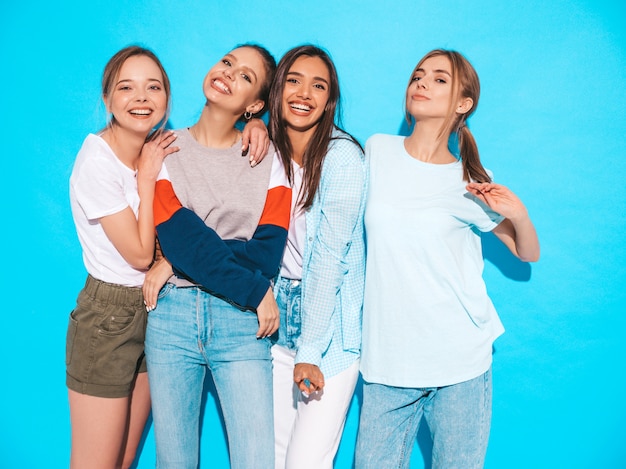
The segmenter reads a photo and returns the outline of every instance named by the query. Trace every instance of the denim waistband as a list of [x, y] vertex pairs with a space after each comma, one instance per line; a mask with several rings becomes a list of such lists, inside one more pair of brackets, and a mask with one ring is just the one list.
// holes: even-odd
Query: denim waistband
[[275, 288], [293, 288], [297, 287], [301, 285], [301, 279], [291, 279], [283, 277], [279, 275], [274, 279], [274, 284]]

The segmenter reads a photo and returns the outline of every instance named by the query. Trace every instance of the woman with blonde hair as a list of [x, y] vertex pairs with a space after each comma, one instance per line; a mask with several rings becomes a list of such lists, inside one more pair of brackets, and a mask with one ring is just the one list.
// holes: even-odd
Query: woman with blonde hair
[[[476, 144], [466, 122], [477, 106], [480, 89], [478, 77], [470, 63], [458, 51], [434, 50], [421, 59], [413, 71], [406, 92], [406, 114], [414, 126], [409, 137], [376, 134], [367, 141], [366, 152], [370, 174], [365, 220], [368, 251], [367, 258], [361, 369], [364, 385], [355, 464], [357, 469], [407, 468], [421, 419], [427, 421], [433, 440], [432, 467], [473, 469], [483, 467], [490, 428], [492, 343], [504, 330], [487, 292], [482, 276], [483, 264], [480, 233], [491, 231], [522, 261], [533, 262], [539, 259], [539, 245], [535, 229], [522, 202], [506, 187], [492, 182], [490, 175], [482, 166]], [[448, 144], [458, 138], [459, 156]]]
[[172, 143], [176, 138], [175, 134], [164, 129], [170, 107], [170, 83], [162, 64], [152, 51], [137, 45], [119, 50], [107, 63], [102, 78], [102, 97], [111, 118], [105, 129], [86, 138], [75, 161], [70, 181], [70, 198], [73, 217], [83, 252], [83, 258], [88, 274], [86, 283], [70, 316], [67, 337], [66, 363], [72, 431], [71, 468], [129, 468], [133, 462], [150, 410], [150, 398], [144, 353], [144, 339], [147, 316], [141, 289], [146, 272], [153, 260], [155, 241], [152, 209], [156, 179], [164, 157], [178, 150]]

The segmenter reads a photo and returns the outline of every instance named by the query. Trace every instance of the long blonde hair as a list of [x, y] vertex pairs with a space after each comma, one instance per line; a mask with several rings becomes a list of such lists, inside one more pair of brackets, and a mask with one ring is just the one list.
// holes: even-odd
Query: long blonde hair
[[[474, 68], [464, 56], [456, 51], [441, 49], [435, 49], [426, 54], [419, 62], [415, 68], [413, 74], [429, 58], [443, 56], [449, 59], [451, 66], [453, 96], [451, 101], [448, 115], [441, 128], [439, 137], [448, 136], [453, 133], [457, 134], [460, 156], [463, 166], [463, 177], [464, 181], [491, 182], [491, 179], [481, 162], [476, 142], [466, 122], [476, 109], [480, 94], [480, 84], [478, 76]], [[456, 113], [456, 106], [460, 98], [470, 98], [473, 106], [465, 113]], [[408, 124], [412, 125], [412, 117], [406, 109], [406, 117]]]

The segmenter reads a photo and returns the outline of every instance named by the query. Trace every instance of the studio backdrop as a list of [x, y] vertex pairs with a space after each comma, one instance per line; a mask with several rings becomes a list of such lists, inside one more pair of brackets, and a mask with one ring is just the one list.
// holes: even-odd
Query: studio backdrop
[[[404, 133], [403, 91], [418, 59], [434, 47], [460, 50], [474, 64], [482, 83], [480, 103], [469, 123], [478, 143], [484, 165], [492, 171], [496, 181], [511, 187], [525, 202], [539, 233], [543, 258], [533, 266], [519, 262], [490, 236], [484, 236], [485, 280], [507, 332], [495, 342], [493, 421], [486, 468], [626, 468], [626, 366], [626, 248], [626, 3], [603, 0], [510, 1], [402, 0], [239, 1], [71, 0], [60, 2], [3, 2], [0, 17], [2, 156], [3, 169], [2, 278], [3, 305], [0, 333], [0, 468], [68, 468], [70, 444], [69, 410], [65, 382], [65, 334], [69, 315], [86, 275], [69, 207], [68, 182], [74, 158], [85, 136], [104, 127], [107, 118], [100, 96], [100, 77], [106, 61], [124, 45], [140, 44], [156, 51], [171, 78], [174, 104], [169, 124], [175, 129], [193, 124], [201, 112], [203, 75], [223, 54], [242, 42], [257, 42], [267, 47], [278, 60], [290, 47], [309, 42], [327, 49], [337, 65], [342, 93], [344, 127], [363, 143], [374, 133]], [[202, 468], [228, 468], [227, 449], [213, 393], [207, 392], [202, 439]], [[352, 468], [360, 401], [360, 386], [352, 402], [335, 467]], [[412, 468], [429, 467], [429, 433], [423, 426], [412, 457]], [[137, 467], [154, 468], [155, 454], [153, 432], [148, 430]]]

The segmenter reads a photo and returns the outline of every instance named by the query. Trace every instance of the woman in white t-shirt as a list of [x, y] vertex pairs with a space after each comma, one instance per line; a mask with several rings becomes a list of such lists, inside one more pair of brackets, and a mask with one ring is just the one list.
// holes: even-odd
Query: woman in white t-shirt
[[[432, 468], [479, 468], [483, 466], [489, 433], [491, 414], [491, 377], [492, 343], [504, 330], [487, 292], [482, 276], [483, 265], [480, 232], [492, 231], [521, 261], [532, 262], [539, 259], [539, 244], [534, 227], [522, 202], [506, 187], [493, 183], [480, 161], [477, 146], [465, 122], [479, 103], [479, 81], [475, 70], [461, 54], [453, 51], [436, 50], [427, 54], [414, 69], [406, 93], [407, 120], [415, 122], [410, 136], [374, 135], [366, 143], [366, 153], [370, 174], [365, 217], [367, 252], [361, 369], [364, 380], [363, 398], [356, 452], [356, 468], [408, 468], [412, 450], [422, 416], [427, 421], [433, 439]], [[455, 157], [448, 146], [452, 134], [458, 139], [460, 158]]]
[[178, 150], [172, 144], [176, 137], [172, 132], [162, 130], [167, 119], [170, 97], [170, 84], [164, 68], [152, 51], [135, 45], [119, 50], [107, 63], [102, 77], [102, 97], [111, 118], [105, 129], [86, 138], [76, 158], [70, 180], [70, 202], [88, 277], [69, 319], [66, 354], [66, 380], [68, 388], [72, 429], [71, 468], [109, 467], [128, 467], [132, 464], [150, 409], [150, 400], [143, 348], [146, 314], [141, 288], [145, 273], [154, 258], [155, 240], [152, 210], [155, 182], [165, 156]]
[[[147, 316], [142, 290], [146, 272], [154, 260], [155, 248], [153, 204], [156, 179], [165, 157], [179, 149], [171, 144], [177, 138], [173, 132], [164, 130], [170, 107], [170, 83], [162, 64], [152, 51], [138, 46], [130, 46], [119, 51], [107, 62], [102, 79], [102, 97], [111, 118], [104, 131], [87, 136], [77, 156], [70, 180], [70, 196], [72, 211], [88, 275], [86, 283], [70, 316], [67, 338], [66, 359], [72, 429], [71, 468], [127, 468], [132, 465], [150, 410], [150, 398], [144, 352], [144, 344]], [[245, 127], [242, 137], [242, 154], [248, 154], [252, 165], [267, 152], [269, 141], [264, 123], [256, 119], [254, 124]]]

